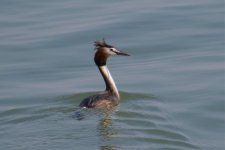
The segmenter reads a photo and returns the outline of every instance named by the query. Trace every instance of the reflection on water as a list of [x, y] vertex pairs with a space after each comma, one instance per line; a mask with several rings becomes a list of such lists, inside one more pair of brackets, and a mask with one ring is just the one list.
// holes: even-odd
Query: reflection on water
[[77, 120], [81, 121], [84, 119], [89, 119], [87, 118], [90, 114], [90, 112], [92, 116], [93, 114], [99, 117], [97, 128], [98, 135], [100, 143], [103, 143], [100, 147], [100, 150], [116, 150], [117, 148], [117, 146], [116, 145], [106, 144], [105, 143], [109, 143], [112, 139], [114, 137], [117, 135], [117, 132], [114, 126], [113, 125], [112, 114], [113, 116], [114, 111], [116, 111], [117, 107], [116, 105], [115, 107], [107, 108], [92, 109], [82, 108], [77, 108], [79, 109], [75, 111], [74, 116]]
[[[117, 133], [115, 129], [114, 130], [113, 122], [111, 117], [112, 113], [112, 110], [107, 110], [106, 112], [105, 110], [101, 119], [99, 121], [98, 129], [97, 129], [99, 133], [99, 137], [101, 141], [107, 141], [107, 142], [111, 140], [112, 140], [113, 135], [115, 137]], [[100, 145], [100, 150], [116, 150], [116, 147], [118, 146], [113, 145], [109, 145], [105, 144], [101, 146]]]

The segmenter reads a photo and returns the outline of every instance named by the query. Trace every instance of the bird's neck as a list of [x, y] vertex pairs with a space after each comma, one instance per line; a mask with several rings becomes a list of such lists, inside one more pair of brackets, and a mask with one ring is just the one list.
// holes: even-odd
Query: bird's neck
[[99, 69], [102, 75], [105, 82], [106, 87], [106, 91], [110, 92], [112, 94], [118, 98], [119, 100], [120, 98], [120, 96], [118, 90], [114, 81], [106, 65], [102, 65], [104, 66], [98, 66]]

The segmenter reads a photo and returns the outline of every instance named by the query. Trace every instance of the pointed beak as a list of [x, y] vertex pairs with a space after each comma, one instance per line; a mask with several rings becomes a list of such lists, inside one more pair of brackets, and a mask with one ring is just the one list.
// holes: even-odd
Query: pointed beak
[[126, 56], [130, 56], [130, 55], [124, 52], [120, 51], [116, 52], [117, 55]]

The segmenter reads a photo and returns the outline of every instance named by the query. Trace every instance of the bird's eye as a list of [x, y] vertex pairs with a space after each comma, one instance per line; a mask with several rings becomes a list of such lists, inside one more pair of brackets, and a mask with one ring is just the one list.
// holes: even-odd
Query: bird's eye
[[114, 51], [114, 49], [112, 48], [110, 48], [110, 51]]

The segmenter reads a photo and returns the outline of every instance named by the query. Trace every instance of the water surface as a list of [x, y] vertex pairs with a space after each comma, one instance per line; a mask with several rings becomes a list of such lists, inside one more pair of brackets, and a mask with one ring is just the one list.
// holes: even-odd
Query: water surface
[[[194, 150], [220, 150], [225, 148], [224, 91], [225, 87], [224, 60], [224, 1], [220, 0], [191, 0], [187, 1], [173, 0], [144, 0], [138, 1], [130, 0], [106, 2], [100, 0], [74, 1], [70, 0], [60, 1], [34, 1], [23, 0], [19, 1], [3, 0], [0, 5], [0, 138], [1, 149], [8, 150], [22, 150], [26, 149], [41, 150], [49, 149], [86, 150], [92, 149], [109, 150]], [[107, 42], [129, 53], [131, 57], [117, 57], [109, 59], [109, 68], [120, 91], [122, 99], [120, 105], [113, 110], [80, 110], [84, 117], [82, 120], [78, 120], [75, 114], [80, 111], [77, 107], [83, 98], [104, 89], [104, 83], [93, 61], [94, 49], [93, 42], [105, 36]]]

